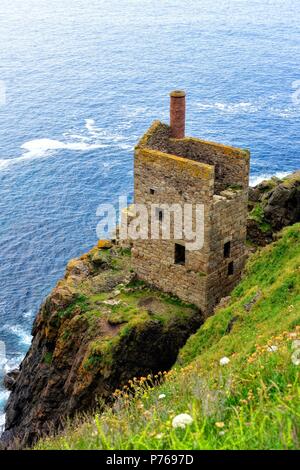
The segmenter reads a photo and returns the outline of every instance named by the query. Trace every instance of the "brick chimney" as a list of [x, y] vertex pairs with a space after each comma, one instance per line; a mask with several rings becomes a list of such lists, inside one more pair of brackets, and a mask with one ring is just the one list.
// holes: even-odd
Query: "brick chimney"
[[179, 139], [185, 137], [185, 100], [186, 92], [179, 90], [175, 90], [170, 93], [170, 119], [171, 137]]

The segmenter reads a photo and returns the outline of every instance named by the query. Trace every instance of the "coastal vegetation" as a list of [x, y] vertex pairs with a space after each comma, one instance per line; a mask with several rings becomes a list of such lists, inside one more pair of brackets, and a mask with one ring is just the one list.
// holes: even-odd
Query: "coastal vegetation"
[[63, 433], [40, 441], [36, 449], [294, 449], [299, 448], [300, 430], [300, 389], [299, 385], [300, 339], [300, 223], [283, 230], [274, 243], [259, 250], [250, 257], [244, 278], [233, 292], [230, 299], [191, 336], [179, 354], [176, 364], [171, 370], [134, 378], [113, 394], [114, 403], [103, 411], [79, 416], [67, 425]]

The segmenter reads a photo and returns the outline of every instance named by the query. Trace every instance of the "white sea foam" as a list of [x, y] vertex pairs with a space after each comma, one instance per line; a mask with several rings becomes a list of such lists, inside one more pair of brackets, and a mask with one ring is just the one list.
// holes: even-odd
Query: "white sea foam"
[[86, 119], [85, 122], [85, 127], [89, 134], [91, 136], [97, 140], [111, 144], [117, 143], [126, 140], [125, 138], [122, 134], [114, 132], [111, 132], [106, 129], [102, 128], [96, 126], [95, 121], [94, 119]]
[[5, 390], [0, 390], [0, 404], [5, 403], [9, 396], [9, 391]]
[[48, 157], [50, 155], [54, 154], [56, 151], [61, 150], [81, 151], [81, 152], [103, 148], [107, 147], [107, 145], [102, 143], [98, 143], [90, 144], [83, 142], [67, 142], [67, 143], [55, 140], [45, 138], [43, 139], [37, 139], [26, 142], [21, 147], [25, 152], [21, 157], [10, 159], [4, 159], [0, 160], [0, 170], [5, 169], [12, 166], [28, 160], [32, 160], [38, 158]]
[[95, 127], [95, 120], [93, 119], [86, 119], [85, 122], [85, 127], [89, 132], [93, 134], [94, 133], [96, 133], [99, 129]]
[[18, 368], [24, 357], [24, 355], [17, 353], [10, 353], [6, 358], [2, 358], [2, 359], [0, 363], [0, 376], [2, 376], [13, 370]]
[[6, 366], [8, 362], [7, 358], [5, 357], [7, 356], [0, 356], [0, 374], [1, 372]]
[[258, 109], [259, 108], [250, 102], [225, 103], [221, 102], [207, 103], [203, 103], [199, 102], [195, 104], [200, 110], [215, 109], [223, 112], [232, 113], [241, 113], [239, 112], [253, 113], [257, 111]]
[[0, 436], [4, 430], [5, 422], [5, 414], [0, 414]]
[[7, 333], [10, 333], [18, 337], [20, 343], [27, 346], [31, 344], [32, 336], [26, 332], [22, 326], [17, 324], [16, 325], [4, 324], [5, 325], [1, 326], [0, 331]]
[[[7, 402], [10, 393], [6, 390], [0, 390], [0, 408], [3, 409], [6, 402]], [[5, 424], [5, 415], [4, 413], [0, 413], [0, 436], [4, 430]]]
[[24, 156], [19, 158], [27, 159], [30, 158], [41, 157], [54, 150], [59, 150], [63, 149], [77, 151], [85, 151], [102, 148], [106, 147], [106, 145], [101, 143], [90, 144], [83, 142], [71, 142], [65, 143], [60, 141], [48, 139], [38, 139], [27, 142], [20, 147], [28, 152]]
[[119, 146], [120, 149], [125, 150], [134, 150], [134, 146], [129, 144], [123, 143], [122, 142]]
[[33, 310], [29, 310], [25, 312], [24, 311], [22, 315], [23, 317], [23, 318], [27, 319], [32, 317], [33, 315]]
[[269, 110], [271, 115], [279, 117], [286, 119], [289, 119], [295, 117], [295, 118], [300, 116], [300, 113], [299, 106], [291, 106], [289, 107], [282, 107], [284, 108], [276, 107], [270, 107]]
[[4, 169], [8, 166], [9, 166], [10, 159], [0, 159], [0, 170], [3, 169]]
[[0, 159], [0, 171], [17, 164], [39, 158], [48, 157], [54, 155], [61, 150], [68, 150], [78, 152], [83, 152], [105, 148], [116, 145], [119, 148], [123, 150], [132, 150], [133, 146], [128, 142], [128, 138], [124, 137], [123, 134], [111, 132], [103, 128], [97, 127], [94, 119], [86, 119], [85, 122], [84, 132], [83, 134], [71, 132], [63, 134], [65, 141], [46, 138], [38, 139], [34, 139], [24, 143], [21, 148], [24, 152], [20, 157], [9, 159]]
[[209, 110], [215, 110], [219, 111], [223, 113], [231, 114], [252, 113], [262, 112], [267, 115], [279, 117], [286, 119], [287, 118], [297, 117], [300, 115], [299, 106], [292, 105], [288, 106], [280, 105], [276, 105], [280, 97], [275, 95], [270, 96], [262, 97], [258, 99], [254, 102], [248, 101], [242, 101], [234, 103], [226, 102], [213, 102], [209, 103], [201, 102], [195, 102], [196, 106], [202, 111]]
[[122, 110], [126, 118], [134, 118], [141, 115], [147, 115], [151, 114], [152, 110], [148, 107], [141, 106], [137, 106], [123, 105], [122, 108]]
[[274, 174], [267, 174], [265, 173], [261, 175], [255, 175], [250, 177], [250, 186], [255, 186], [262, 182], [262, 181], [267, 180], [274, 176], [278, 178], [283, 178], [289, 174], [291, 173], [289, 172], [277, 172]]

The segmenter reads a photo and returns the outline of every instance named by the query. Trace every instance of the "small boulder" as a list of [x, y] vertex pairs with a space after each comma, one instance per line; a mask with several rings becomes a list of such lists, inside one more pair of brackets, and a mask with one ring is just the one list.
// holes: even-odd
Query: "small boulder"
[[109, 249], [113, 247], [111, 246], [113, 246], [111, 241], [109, 240], [99, 240], [97, 245], [99, 249]]
[[109, 300], [103, 301], [103, 304], [111, 306], [115, 306], [120, 304], [121, 302], [122, 301], [111, 299], [107, 299]]
[[300, 180], [289, 185], [282, 184], [276, 187], [270, 194], [268, 201], [264, 208], [264, 214], [266, 219], [276, 231], [288, 225], [292, 225], [300, 220]]
[[70, 276], [78, 278], [83, 278], [87, 277], [90, 273], [90, 271], [89, 266], [87, 262], [82, 260], [83, 259], [72, 259], [67, 265], [66, 272], [66, 276]]
[[109, 257], [103, 255], [101, 251], [97, 251], [97, 252], [93, 254], [92, 259], [91, 257], [92, 262], [96, 267], [104, 269], [108, 269], [109, 267]]

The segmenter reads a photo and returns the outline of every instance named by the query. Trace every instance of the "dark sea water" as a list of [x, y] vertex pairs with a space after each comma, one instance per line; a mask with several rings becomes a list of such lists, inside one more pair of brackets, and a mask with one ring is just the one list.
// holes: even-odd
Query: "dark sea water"
[[[197, 1], [161, 0], [0, 0], [0, 79], [6, 88], [6, 104], [0, 107], [0, 286], [0, 375], [19, 363], [29, 346], [32, 322], [41, 302], [62, 275], [67, 261], [85, 252], [96, 243], [97, 207], [104, 202], [115, 202], [120, 194], [132, 197], [133, 175], [133, 146], [154, 119], [168, 120], [168, 91], [180, 87], [187, 91], [187, 134], [251, 149], [252, 154], [251, 183], [273, 174], [281, 175], [299, 168], [300, 81], [300, 4], [294, 0], [201, 0]], [[3, 420], [3, 407], [8, 394], [0, 387], [0, 427]]]

